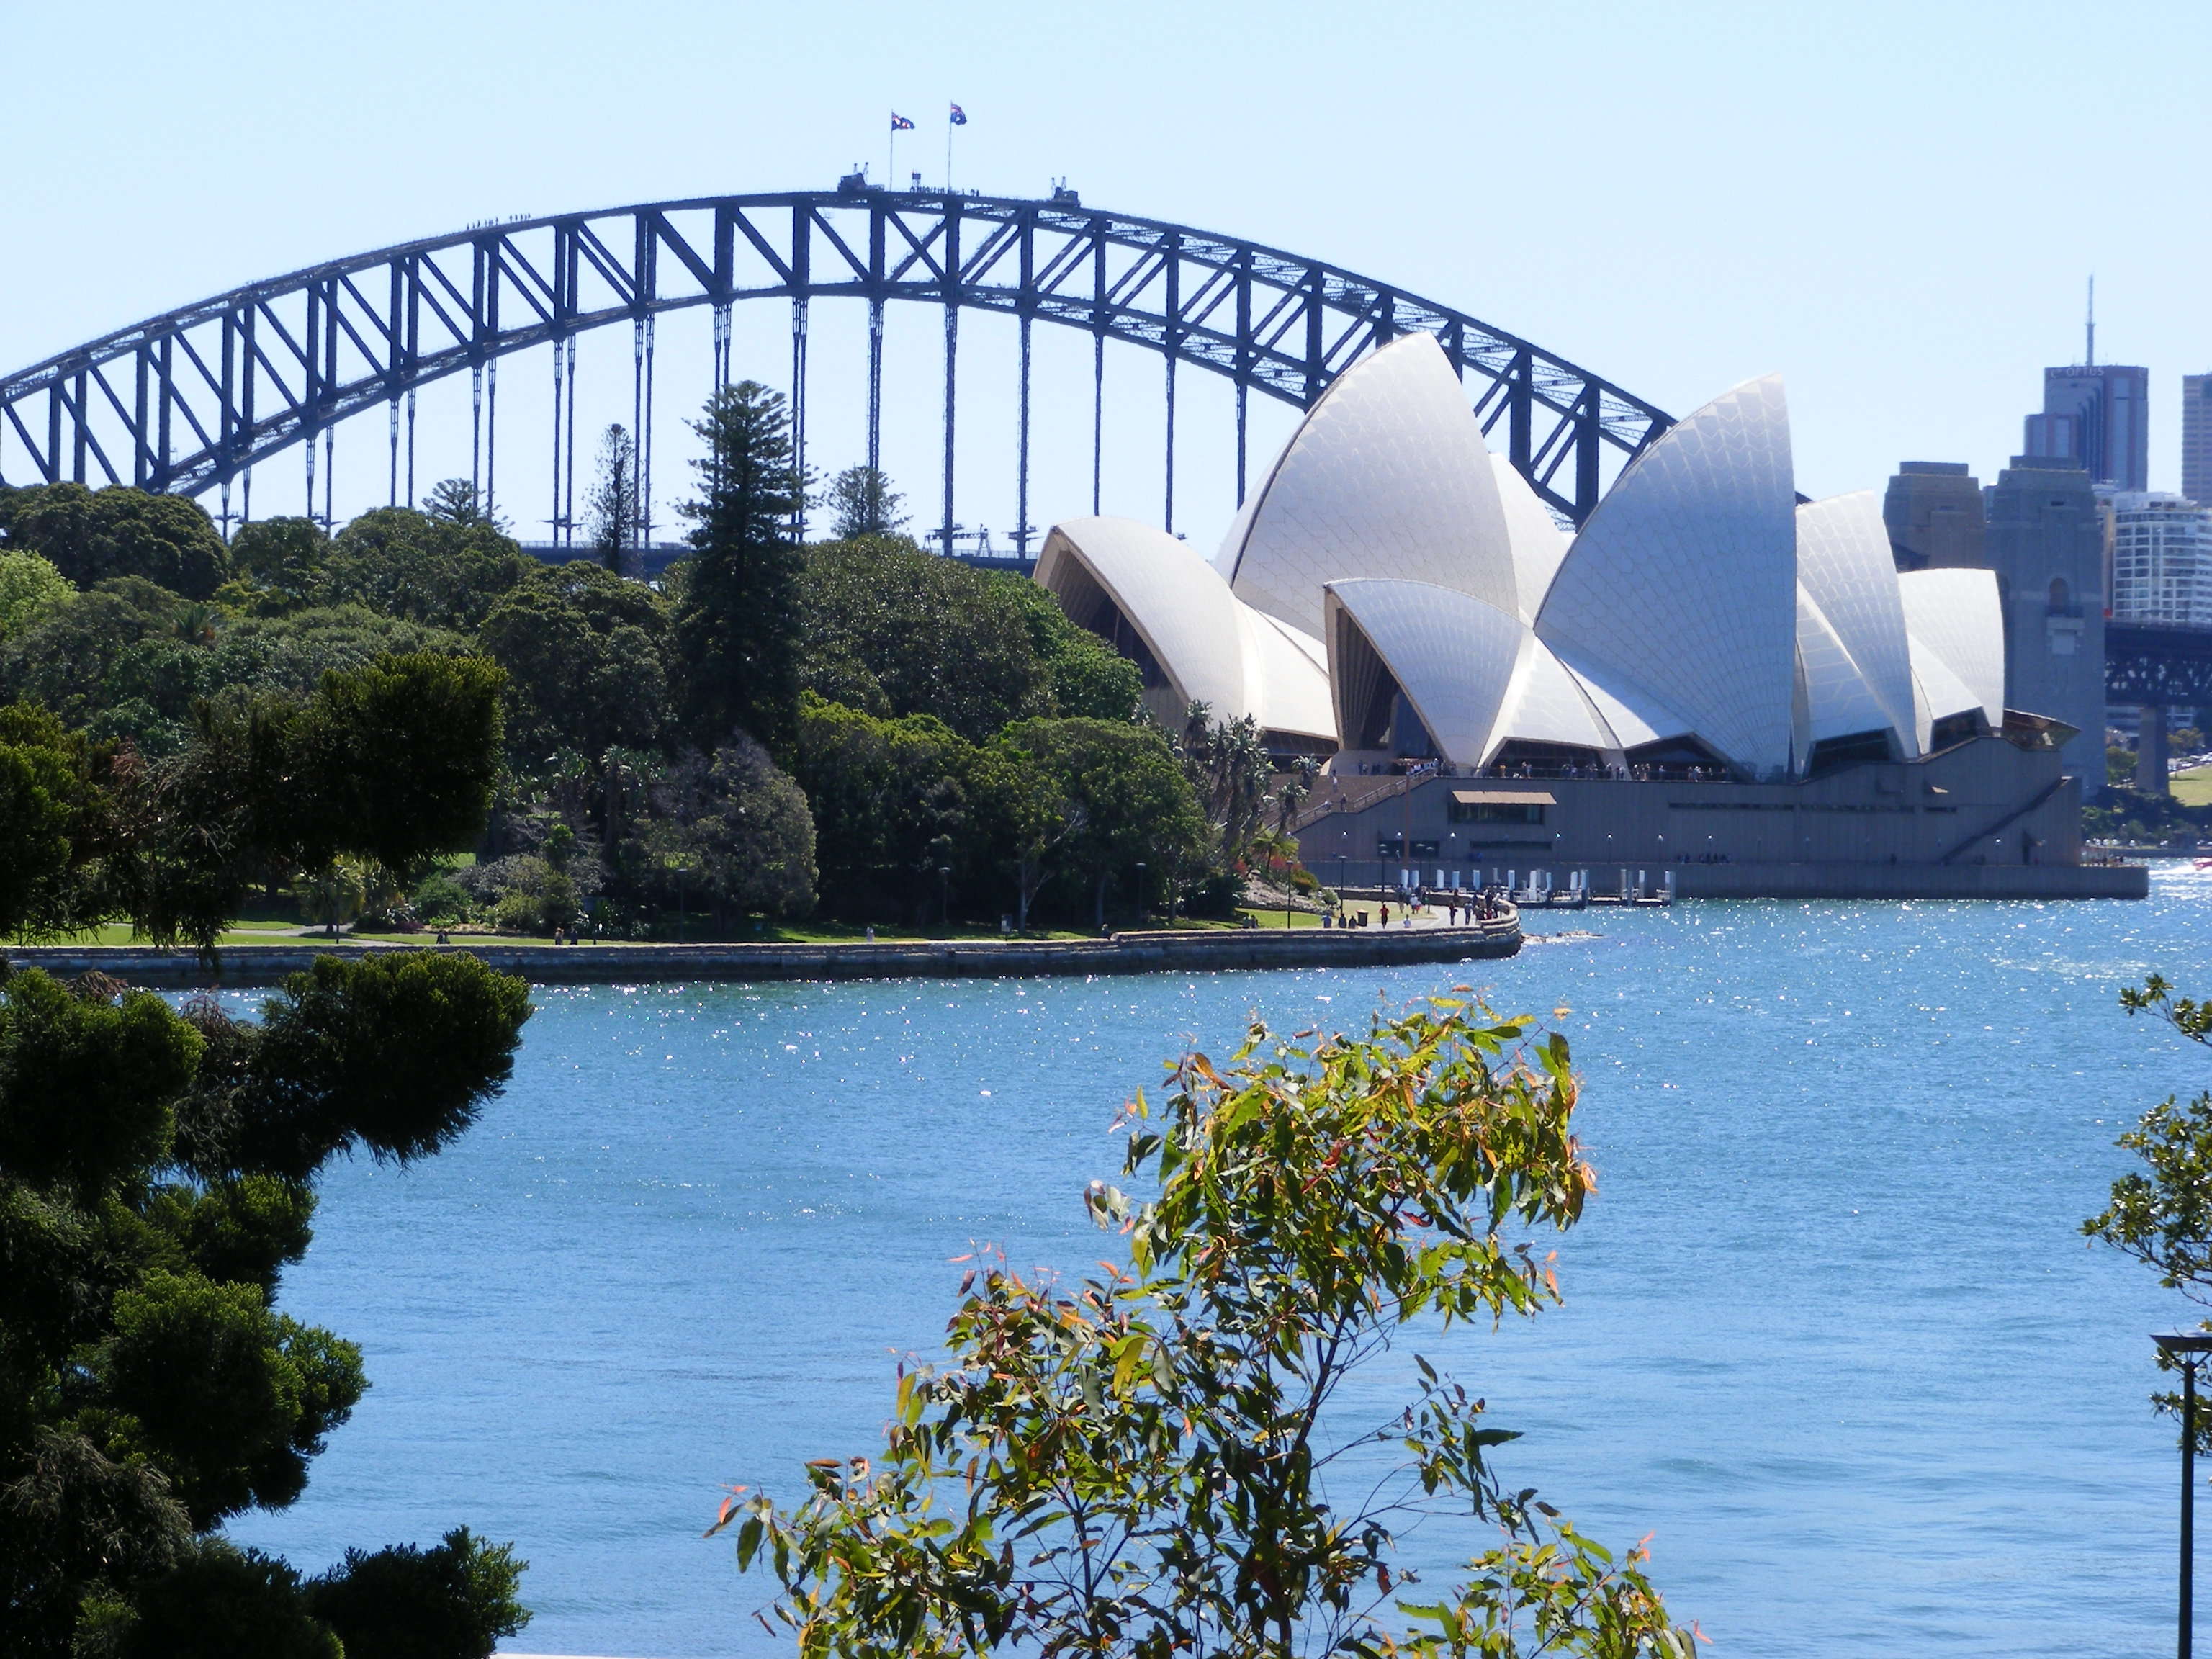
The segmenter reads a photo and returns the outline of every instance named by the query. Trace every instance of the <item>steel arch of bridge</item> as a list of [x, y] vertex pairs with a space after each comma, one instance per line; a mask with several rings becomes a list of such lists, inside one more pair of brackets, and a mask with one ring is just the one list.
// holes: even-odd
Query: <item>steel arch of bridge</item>
[[[1541, 348], [1455, 309], [1320, 261], [1191, 228], [1082, 207], [1070, 191], [1044, 201], [868, 188], [850, 179], [836, 190], [727, 196], [501, 222], [331, 261], [166, 313], [0, 379], [0, 453], [25, 452], [38, 482], [108, 483], [198, 495], [304, 441], [312, 505], [315, 440], [352, 416], [389, 406], [394, 496], [398, 494], [402, 399], [406, 403], [410, 498], [414, 390], [464, 370], [474, 375], [475, 441], [488, 481], [495, 459], [497, 360], [541, 343], [555, 346], [556, 506], [562, 492], [562, 374], [568, 373], [565, 517], [574, 514], [574, 338], [586, 331], [630, 323], [640, 413], [649, 412], [653, 319], [678, 308], [714, 308], [716, 383], [729, 377], [729, 307], [744, 299], [792, 301], [793, 411], [803, 452], [808, 302], [854, 297], [870, 306], [869, 462], [879, 459], [883, 312], [893, 299], [942, 305], [945, 335], [944, 532], [951, 548], [957, 317], [963, 307], [1014, 315], [1021, 325], [1019, 538], [1028, 540], [1030, 328], [1037, 320], [1089, 331], [1094, 343], [1094, 497], [1103, 421], [1103, 346], [1109, 338], [1151, 348], [1165, 360], [1169, 521], [1172, 526], [1175, 372], [1182, 363], [1227, 376], [1236, 385], [1238, 500], [1245, 495], [1247, 402], [1254, 392], [1305, 409], [1366, 349], [1415, 329], [1432, 332], [1461, 376], [1486, 433], [1504, 427], [1504, 452], [1549, 504], [1580, 523], [1615, 471], [1671, 423], [1657, 408]], [[650, 418], [639, 422], [650, 479]]]

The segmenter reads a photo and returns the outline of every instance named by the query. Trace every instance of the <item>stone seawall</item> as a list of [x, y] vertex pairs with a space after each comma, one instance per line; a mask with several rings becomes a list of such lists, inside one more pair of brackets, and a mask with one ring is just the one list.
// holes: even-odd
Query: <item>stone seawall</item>
[[[1121, 933], [1103, 939], [787, 944], [514, 945], [474, 940], [423, 949], [477, 955], [489, 965], [540, 984], [847, 980], [908, 977], [998, 977], [1362, 966], [1511, 957], [1523, 943], [1516, 914], [1474, 927], [1178, 931]], [[155, 986], [268, 985], [308, 967], [317, 956], [357, 957], [410, 945], [301, 942], [224, 947], [212, 974], [188, 951], [167, 952], [128, 946], [14, 948], [6, 952], [9, 962], [66, 977], [93, 969], [126, 981]]]

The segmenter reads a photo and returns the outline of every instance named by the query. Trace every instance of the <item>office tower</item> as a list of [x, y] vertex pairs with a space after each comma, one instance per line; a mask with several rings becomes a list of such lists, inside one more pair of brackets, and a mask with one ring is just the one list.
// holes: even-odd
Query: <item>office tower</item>
[[2006, 705], [2057, 718], [2080, 729], [2063, 750], [2068, 770], [2081, 779], [2085, 798], [2098, 793], [2104, 782], [2105, 669], [2104, 522], [2088, 472], [2075, 460], [2026, 455], [2014, 457], [1987, 495], [1985, 550], [2002, 592], [2007, 632]]
[[2183, 377], [2181, 494], [2199, 505], [2212, 506], [2212, 373]]
[[1985, 568], [1984, 490], [1964, 463], [1906, 461], [1889, 481], [1883, 504], [1883, 516], [1899, 569]]
[[2084, 466], [2093, 482], [2111, 483], [2122, 490], [2138, 492], [2148, 489], [2148, 368], [2090, 364], [2045, 368], [2043, 412], [2027, 417], [2025, 450], [2029, 459], [2073, 459]]
[[2116, 620], [2212, 626], [2212, 512], [2180, 495], [2165, 492], [2126, 492], [2112, 499], [2113, 526], [2112, 616]]

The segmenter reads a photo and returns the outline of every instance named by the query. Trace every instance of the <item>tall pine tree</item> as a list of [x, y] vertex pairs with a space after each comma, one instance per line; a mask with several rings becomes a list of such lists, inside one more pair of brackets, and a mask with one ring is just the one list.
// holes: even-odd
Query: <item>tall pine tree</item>
[[710, 752], [743, 729], [779, 755], [788, 755], [795, 726], [800, 559], [795, 522], [805, 484], [793, 462], [787, 406], [782, 394], [749, 380], [714, 392], [693, 428], [705, 442], [706, 454], [695, 463], [700, 495], [678, 509], [695, 525], [689, 539], [698, 550], [675, 623], [682, 718], [693, 740]]

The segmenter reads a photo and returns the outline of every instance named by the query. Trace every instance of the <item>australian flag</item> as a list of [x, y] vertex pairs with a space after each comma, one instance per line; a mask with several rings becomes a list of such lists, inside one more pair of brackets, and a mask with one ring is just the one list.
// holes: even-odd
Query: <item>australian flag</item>
[[968, 118], [961, 106], [956, 103], [950, 106], [950, 125], [956, 126], [968, 125]]
[[912, 120], [893, 112], [890, 116], [890, 131], [894, 132], [900, 131], [910, 131], [915, 129], [915, 124]]

